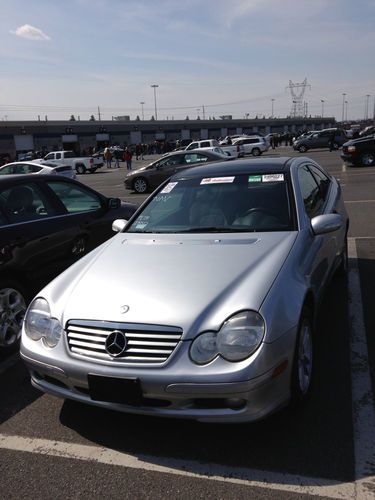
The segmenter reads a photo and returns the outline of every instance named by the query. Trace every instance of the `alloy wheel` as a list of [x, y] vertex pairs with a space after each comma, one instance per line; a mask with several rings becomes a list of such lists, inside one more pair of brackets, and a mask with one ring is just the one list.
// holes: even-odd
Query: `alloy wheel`
[[12, 288], [4, 288], [0, 290], [0, 346], [6, 347], [10, 347], [16, 344], [20, 338], [21, 334], [22, 324], [26, 309], [26, 303], [24, 298], [20, 292]]
[[306, 318], [302, 323], [300, 332], [298, 350], [298, 356], [297, 360], [298, 366], [298, 381], [300, 390], [303, 395], [307, 394], [311, 383], [312, 371], [313, 355], [312, 334], [311, 327], [309, 322]]

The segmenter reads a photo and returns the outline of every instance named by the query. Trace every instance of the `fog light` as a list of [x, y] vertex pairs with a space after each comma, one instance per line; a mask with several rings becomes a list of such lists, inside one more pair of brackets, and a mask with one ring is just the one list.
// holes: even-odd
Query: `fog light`
[[228, 398], [225, 400], [227, 407], [234, 410], [238, 410], [244, 408], [246, 404], [246, 402], [244, 399], [236, 398]]

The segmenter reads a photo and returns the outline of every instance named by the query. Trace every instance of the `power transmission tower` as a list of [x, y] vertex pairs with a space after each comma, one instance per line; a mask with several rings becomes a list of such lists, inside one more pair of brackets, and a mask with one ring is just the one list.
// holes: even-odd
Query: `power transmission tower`
[[290, 114], [291, 117], [301, 117], [306, 116], [307, 112], [307, 104], [303, 100], [306, 89], [307, 88], [311, 89], [311, 85], [307, 83], [307, 77], [302, 83], [294, 83], [289, 79], [289, 85], [285, 88], [290, 90], [292, 99], [292, 106]]

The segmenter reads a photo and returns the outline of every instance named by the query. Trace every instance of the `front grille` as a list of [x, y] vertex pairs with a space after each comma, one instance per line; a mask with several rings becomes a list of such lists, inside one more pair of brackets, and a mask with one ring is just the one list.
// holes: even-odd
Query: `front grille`
[[[128, 364], [152, 364], [152, 365], [164, 363], [170, 356], [180, 341], [182, 334], [182, 329], [174, 327], [151, 325], [145, 325], [92, 321], [83, 321], [75, 320], [68, 322], [66, 329], [68, 344], [71, 352], [78, 355], [97, 359], [113, 361], [117, 363]], [[126, 349], [122, 355], [115, 358], [109, 355], [105, 349], [105, 344], [107, 337], [115, 330], [121, 331], [125, 334], [127, 341]]]

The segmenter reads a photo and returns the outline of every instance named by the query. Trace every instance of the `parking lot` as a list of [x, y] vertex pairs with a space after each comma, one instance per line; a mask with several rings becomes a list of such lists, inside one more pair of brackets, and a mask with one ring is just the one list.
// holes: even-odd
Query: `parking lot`
[[[167, 496], [185, 498], [295, 498], [315, 496], [330, 498], [375, 498], [375, 426], [373, 396], [375, 380], [375, 341], [372, 335], [375, 324], [375, 312], [372, 305], [375, 271], [375, 219], [373, 215], [375, 203], [375, 168], [348, 168], [343, 165], [338, 151], [330, 152], [326, 149], [306, 153], [340, 180], [350, 220], [349, 241], [350, 270], [348, 283], [336, 275], [325, 294], [318, 320], [317, 363], [312, 397], [303, 409], [296, 412], [288, 408], [259, 423], [248, 425], [219, 425], [127, 415], [62, 400], [41, 393], [31, 387], [27, 372], [17, 355], [0, 358], [0, 466], [2, 498], [28, 498], [38, 496], [44, 498], [112, 497], [117, 498], [163, 498]], [[124, 190], [123, 182], [126, 170], [123, 163], [120, 169], [102, 169], [92, 175], [79, 176], [78, 180], [109, 196], [140, 204], [146, 197]], [[263, 157], [300, 155], [288, 146], [267, 152]], [[133, 167], [153, 161], [155, 157], [147, 157], [143, 160], [133, 160]]]

